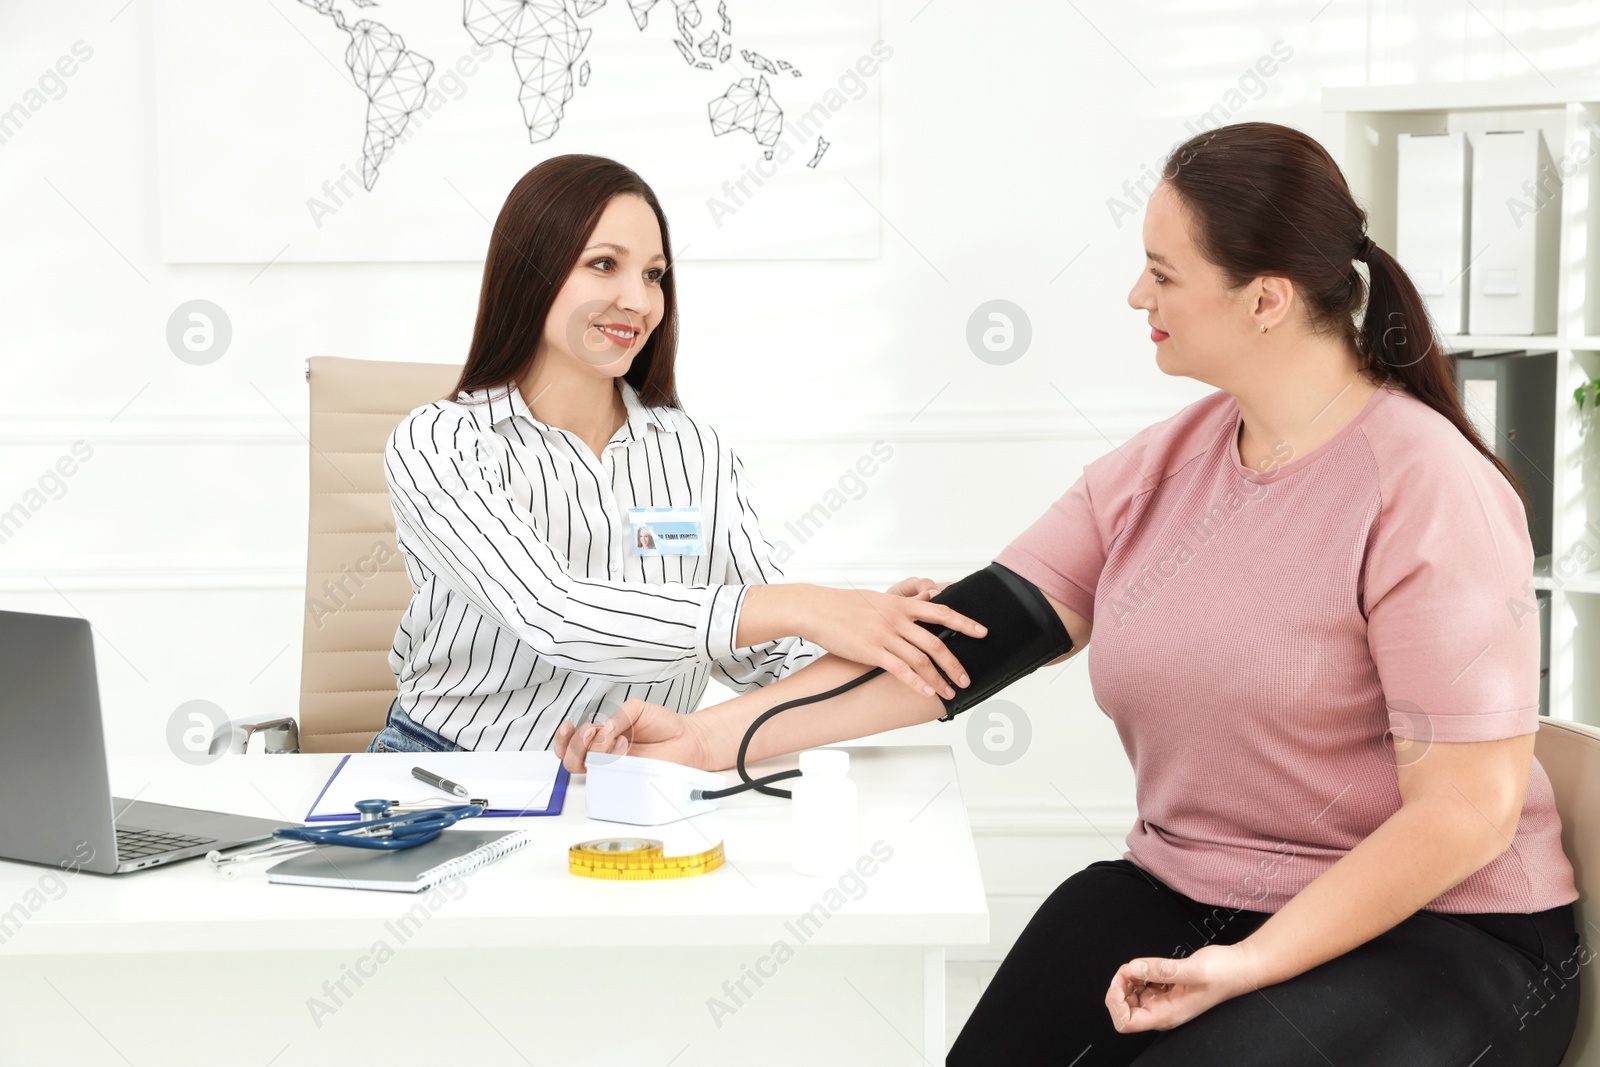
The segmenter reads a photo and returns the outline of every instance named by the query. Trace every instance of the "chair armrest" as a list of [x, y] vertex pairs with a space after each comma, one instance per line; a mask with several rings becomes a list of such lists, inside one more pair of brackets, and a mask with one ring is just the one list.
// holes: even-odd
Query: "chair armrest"
[[263, 720], [235, 719], [221, 725], [214, 732], [208, 751], [213, 755], [225, 753], [245, 754], [268, 753], [297, 753], [299, 749], [299, 735], [297, 721], [292, 717]]

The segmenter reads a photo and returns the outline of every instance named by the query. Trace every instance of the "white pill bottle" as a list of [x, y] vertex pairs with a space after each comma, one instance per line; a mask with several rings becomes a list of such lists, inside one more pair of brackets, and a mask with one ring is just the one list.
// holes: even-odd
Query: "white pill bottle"
[[792, 810], [795, 871], [801, 875], [832, 877], [839, 875], [854, 863], [858, 855], [857, 786], [848, 776], [850, 754], [844, 750], [823, 748], [800, 753], [799, 766], [803, 775], [792, 784]]

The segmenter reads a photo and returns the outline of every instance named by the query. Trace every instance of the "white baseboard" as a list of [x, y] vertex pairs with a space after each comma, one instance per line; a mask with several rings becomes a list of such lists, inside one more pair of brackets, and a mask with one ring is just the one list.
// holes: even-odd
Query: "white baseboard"
[[[25, 557], [8, 557], [0, 572], [0, 592], [43, 592], [52, 590], [170, 592], [201, 590], [303, 590], [305, 579], [304, 555], [274, 554], [212, 556], [157, 554], [94, 555], [74, 554], [36, 554]], [[964, 574], [986, 565], [987, 560], [869, 561], [837, 566], [790, 564], [783, 580], [846, 588], [883, 589], [913, 573], [932, 577]]]
[[305, 583], [305, 559], [282, 555], [226, 555], [206, 556], [157, 554], [99, 555], [38, 555], [9, 559], [0, 572], [0, 593], [67, 591], [185, 592], [197, 590], [302, 590]]
[[1137, 810], [1131, 803], [1087, 802], [1080, 804], [1057, 802], [1023, 805], [1013, 802], [972, 802], [968, 804], [969, 817], [975, 837], [1099, 837], [1103, 832], [1118, 839], [1124, 835], [1137, 817]]
[[990, 912], [990, 939], [988, 944], [949, 946], [946, 953], [950, 960], [1000, 961], [1046, 898], [1069, 876], [1096, 859], [1119, 858], [1123, 839], [1137, 817], [1136, 807], [1125, 803], [1090, 802], [1074, 806], [1069, 803], [1026, 805], [969, 801], [969, 816], [986, 883], [986, 896]]
[[[728, 439], [744, 447], [762, 444], [797, 444], [820, 445], [890, 439], [896, 442], [960, 442], [1120, 441], [1173, 414], [1181, 406], [1069, 405], [1065, 402], [1032, 411], [940, 412], [894, 411], [799, 418], [724, 414], [706, 418]], [[0, 411], [0, 445], [15, 446], [68, 443], [81, 439], [96, 443], [163, 445], [249, 445], [307, 447], [309, 417], [301, 411], [274, 410], [264, 398], [260, 408], [221, 412], [200, 409], [128, 407]]]

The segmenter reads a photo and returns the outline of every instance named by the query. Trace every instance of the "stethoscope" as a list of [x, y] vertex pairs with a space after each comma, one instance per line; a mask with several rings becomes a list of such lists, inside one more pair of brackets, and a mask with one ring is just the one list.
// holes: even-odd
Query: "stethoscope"
[[249, 860], [284, 857], [327, 845], [383, 850], [407, 849], [431, 841], [445, 829], [463, 819], [480, 815], [486, 807], [486, 800], [457, 805], [406, 804], [384, 799], [368, 799], [355, 802], [359, 821], [323, 826], [286, 827], [273, 831], [274, 841], [261, 846], [224, 855], [215, 849], [206, 856], [213, 866], [229, 877], [237, 876], [237, 864]]

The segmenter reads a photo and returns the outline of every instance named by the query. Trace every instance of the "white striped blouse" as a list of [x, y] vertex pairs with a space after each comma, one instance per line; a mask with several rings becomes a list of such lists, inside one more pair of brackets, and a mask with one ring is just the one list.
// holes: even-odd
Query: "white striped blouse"
[[[824, 653], [798, 636], [735, 649], [738, 614], [747, 586], [782, 579], [752, 507], [741, 461], [711, 428], [670, 407], [646, 407], [626, 380], [619, 380], [627, 418], [598, 458], [575, 434], [535, 419], [515, 385], [479, 390], [417, 408], [398, 425], [386, 444], [384, 463], [399, 544], [414, 592], [390, 653], [402, 710], [420, 725], [469, 750], [549, 748], [558, 723], [602, 720], [630, 697], [689, 713], [696, 709], [711, 675], [740, 692], [778, 679]], [[700, 507], [704, 553], [697, 555], [639, 555], [630, 531], [628, 508]]]

